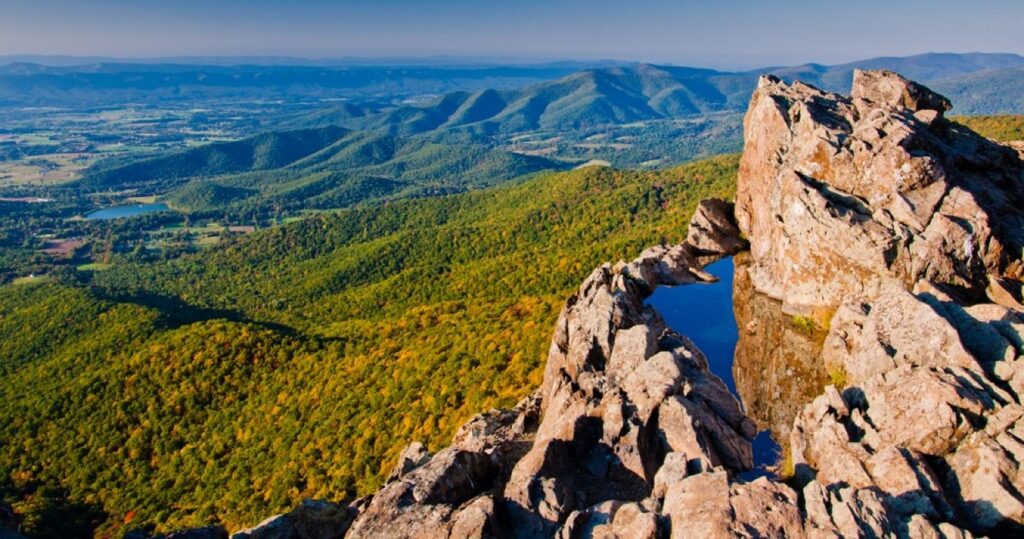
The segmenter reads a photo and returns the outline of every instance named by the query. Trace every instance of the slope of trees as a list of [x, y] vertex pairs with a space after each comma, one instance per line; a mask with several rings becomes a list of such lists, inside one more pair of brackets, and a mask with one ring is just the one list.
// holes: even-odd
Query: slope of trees
[[136, 187], [158, 181], [182, 180], [190, 177], [207, 176], [280, 168], [329, 146], [342, 138], [348, 131], [339, 127], [329, 126], [321, 128], [289, 131], [270, 132], [237, 141], [214, 143], [158, 157], [140, 160], [126, 165], [94, 170], [87, 175], [85, 182], [86, 186], [101, 186], [123, 188]]
[[223, 247], [170, 261], [141, 264], [118, 259], [88, 287], [52, 284], [0, 286], [0, 335], [3, 341], [0, 411], [0, 490], [38, 528], [29, 531], [38, 536], [61, 536], [62, 531], [43, 528], [40, 512], [64, 509], [99, 522], [100, 532], [113, 534], [147, 523], [165, 529], [219, 521], [232, 528], [249, 525], [306, 497], [343, 499], [373, 491], [403, 446], [415, 439], [440, 448], [467, 417], [491, 407], [512, 405], [539, 384], [552, 326], [564, 299], [596, 264], [634, 256], [643, 248], [661, 241], [681, 241], [696, 201], [709, 195], [731, 197], [738, 158], [727, 156], [660, 172], [640, 173], [598, 168], [544, 175], [515, 184], [453, 196], [404, 201], [316, 217], [234, 241]]
[[1003, 142], [1018, 141], [1024, 140], [1024, 115], [996, 115], [994, 116], [958, 116], [950, 118], [986, 137]]

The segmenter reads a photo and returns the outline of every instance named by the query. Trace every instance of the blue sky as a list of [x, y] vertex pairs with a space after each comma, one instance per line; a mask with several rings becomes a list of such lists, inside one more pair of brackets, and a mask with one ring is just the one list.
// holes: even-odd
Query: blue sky
[[904, 55], [932, 51], [1024, 52], [1024, 0], [888, 0], [674, 0], [349, 0], [327, 1], [305, 0], [3, 0], [0, 4], [0, 54], [64, 54], [133, 57], [192, 55], [277, 55], [310, 57], [428, 55], [455, 55], [637, 60], [728, 67], [817, 61], [831, 63], [881, 55]]

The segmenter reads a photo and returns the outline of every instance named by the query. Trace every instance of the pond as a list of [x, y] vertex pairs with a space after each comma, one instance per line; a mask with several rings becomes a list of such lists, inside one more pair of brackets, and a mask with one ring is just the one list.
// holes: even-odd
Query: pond
[[92, 220], [105, 220], [132, 217], [162, 211], [168, 211], [171, 209], [164, 203], [152, 203], [150, 204], [140, 204], [116, 206], [100, 209], [87, 214], [86, 218]]
[[[707, 358], [710, 370], [724, 381], [731, 391], [741, 402], [733, 372], [735, 355], [740, 335], [733, 307], [734, 265], [732, 258], [726, 258], [703, 268], [719, 279], [718, 283], [685, 285], [673, 287], [659, 286], [646, 302], [658, 310], [668, 325], [679, 333], [689, 337]], [[771, 474], [767, 468], [777, 464], [781, 448], [772, 438], [769, 430], [759, 423], [759, 428], [765, 429], [757, 435], [753, 442], [753, 454], [755, 469], [741, 477], [750, 478]], [[748, 407], [743, 408], [750, 414]]]

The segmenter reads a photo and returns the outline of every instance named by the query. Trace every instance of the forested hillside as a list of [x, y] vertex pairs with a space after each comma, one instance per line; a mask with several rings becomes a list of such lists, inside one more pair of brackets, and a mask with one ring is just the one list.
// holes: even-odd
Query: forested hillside
[[219, 521], [237, 529], [307, 497], [342, 499], [372, 491], [404, 445], [415, 439], [439, 448], [465, 418], [490, 407], [511, 405], [538, 384], [555, 317], [566, 296], [597, 263], [630, 257], [657, 241], [680, 241], [695, 203], [706, 196], [732, 196], [737, 157], [726, 156], [658, 172], [625, 172], [602, 167], [544, 175], [511, 185], [453, 196], [413, 200], [319, 216], [240, 239], [224, 247], [165, 262], [138, 264], [118, 257], [85, 288], [57, 283], [0, 286], [0, 336], [4, 336], [0, 385], [0, 433], [12, 449], [0, 455], [4, 493], [27, 518], [30, 533], [60, 537], [57, 520], [38, 517], [60, 511], [60, 527], [88, 526], [95, 520], [106, 534], [149, 523], [164, 529]]
[[237, 215], [263, 211], [272, 206], [294, 213], [303, 209], [339, 209], [365, 202], [393, 198], [451, 193], [498, 184], [506, 180], [541, 170], [566, 169], [568, 165], [536, 156], [522, 155], [465, 140], [434, 141], [426, 138], [403, 138], [371, 132], [354, 132], [334, 126], [300, 130], [272, 132], [233, 142], [217, 143], [124, 164], [102, 165], [90, 170], [80, 185], [73, 185], [68, 189], [142, 189], [143, 193], [160, 194], [177, 209], [186, 212]]
[[994, 116], [959, 116], [952, 119], [982, 135], [992, 139], [1004, 142], [1017, 141], [1024, 141], [1024, 115], [996, 115]]
[[88, 187], [103, 187], [136, 188], [162, 180], [173, 185], [174, 181], [190, 178], [280, 168], [334, 144], [346, 134], [347, 130], [333, 126], [291, 131], [271, 132], [232, 142], [215, 143], [154, 158], [140, 160], [126, 165], [107, 168], [99, 167], [91, 171], [83, 184]]

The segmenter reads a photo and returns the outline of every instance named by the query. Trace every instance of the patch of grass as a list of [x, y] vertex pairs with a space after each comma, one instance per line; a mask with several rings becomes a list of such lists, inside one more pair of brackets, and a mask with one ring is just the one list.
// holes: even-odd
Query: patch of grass
[[829, 371], [829, 378], [830, 384], [841, 390], [847, 387], [849, 380], [849, 376], [845, 369], [841, 366], [837, 366]]
[[52, 281], [52, 277], [45, 275], [31, 275], [17, 278], [12, 281], [12, 284], [17, 285], [40, 284]]
[[80, 271], [101, 271], [109, 269], [111, 266], [111, 264], [94, 262], [94, 263], [83, 264], [76, 267]]
[[795, 475], [795, 465], [791, 450], [784, 450], [783, 460], [780, 463], [778, 469], [778, 474], [783, 480], [791, 478]]
[[820, 329], [818, 325], [814, 319], [810, 317], [801, 315], [795, 315], [792, 319], [792, 323], [794, 327], [803, 332], [810, 334], [814, 333]]

